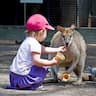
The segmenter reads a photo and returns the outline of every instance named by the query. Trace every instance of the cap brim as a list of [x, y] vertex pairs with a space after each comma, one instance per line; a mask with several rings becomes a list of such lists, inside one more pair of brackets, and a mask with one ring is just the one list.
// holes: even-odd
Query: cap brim
[[47, 25], [46, 28], [50, 30], [55, 30], [55, 28], [50, 25]]
[[[46, 29], [51, 30], [55, 30], [55, 28], [50, 25], [48, 25], [47, 24]], [[25, 30], [24, 33], [27, 33], [28, 31], [29, 30]]]

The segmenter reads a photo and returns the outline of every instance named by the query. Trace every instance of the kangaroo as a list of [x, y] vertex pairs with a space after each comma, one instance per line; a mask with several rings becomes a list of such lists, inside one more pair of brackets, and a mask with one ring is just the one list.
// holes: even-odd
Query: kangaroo
[[[82, 82], [82, 75], [84, 70], [86, 58], [86, 50], [87, 48], [86, 43], [83, 37], [79, 32], [75, 30], [75, 25], [71, 25], [70, 27], [57, 26], [57, 30], [58, 30], [53, 36], [51, 40], [50, 46], [53, 47], [57, 47], [62, 46], [64, 45], [67, 49], [67, 51], [61, 54], [64, 54], [65, 58], [65, 60], [61, 63], [63, 64], [53, 66], [51, 67], [51, 71], [53, 75], [54, 80], [58, 80], [58, 76], [59, 77], [58, 75], [60, 74], [59, 72], [59, 68], [62, 67], [63, 67], [67, 70], [64, 70], [64, 72], [69, 73], [69, 74], [73, 72], [76, 74], [77, 78], [77, 80], [73, 83], [76, 84], [81, 84]], [[51, 59], [57, 54], [49, 54], [48, 58]]]

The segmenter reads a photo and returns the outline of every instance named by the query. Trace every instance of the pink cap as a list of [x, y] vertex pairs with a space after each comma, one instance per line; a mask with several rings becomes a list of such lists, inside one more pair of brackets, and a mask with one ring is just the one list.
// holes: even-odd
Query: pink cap
[[26, 26], [27, 30], [30, 31], [36, 31], [44, 29], [55, 30], [48, 22], [46, 18], [40, 14], [35, 14], [30, 17], [29, 18], [27, 21]]

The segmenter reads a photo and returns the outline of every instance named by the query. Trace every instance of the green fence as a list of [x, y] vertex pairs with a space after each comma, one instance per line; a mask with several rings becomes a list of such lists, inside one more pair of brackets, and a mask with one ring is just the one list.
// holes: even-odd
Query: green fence
[[78, 29], [77, 29], [84, 37], [87, 43], [96, 43], [96, 28], [89, 28], [91, 29], [87, 28], [80, 28]]
[[[0, 26], [0, 40], [23, 40], [25, 37], [25, 32], [24, 34], [25, 28], [24, 26]], [[83, 35], [87, 43], [96, 43], [96, 28], [89, 28], [91, 29], [87, 28], [78, 28], [77, 30]], [[49, 33], [48, 31], [48, 36], [45, 41], [46, 44], [49, 44], [52, 37], [56, 31], [50, 31]]]
[[23, 40], [25, 36], [24, 30], [25, 32], [25, 30], [23, 26], [0, 26], [0, 40]]

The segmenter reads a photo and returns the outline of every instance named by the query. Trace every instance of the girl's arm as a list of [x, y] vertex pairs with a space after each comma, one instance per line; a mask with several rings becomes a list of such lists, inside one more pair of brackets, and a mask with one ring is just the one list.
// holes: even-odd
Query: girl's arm
[[32, 59], [34, 64], [41, 67], [44, 66], [50, 66], [58, 64], [58, 61], [54, 58], [51, 60], [44, 59], [40, 58], [40, 53], [32, 52]]
[[52, 53], [61, 52], [65, 52], [66, 50], [65, 46], [61, 46], [57, 48], [48, 47], [42, 46], [42, 52], [45, 53]]

